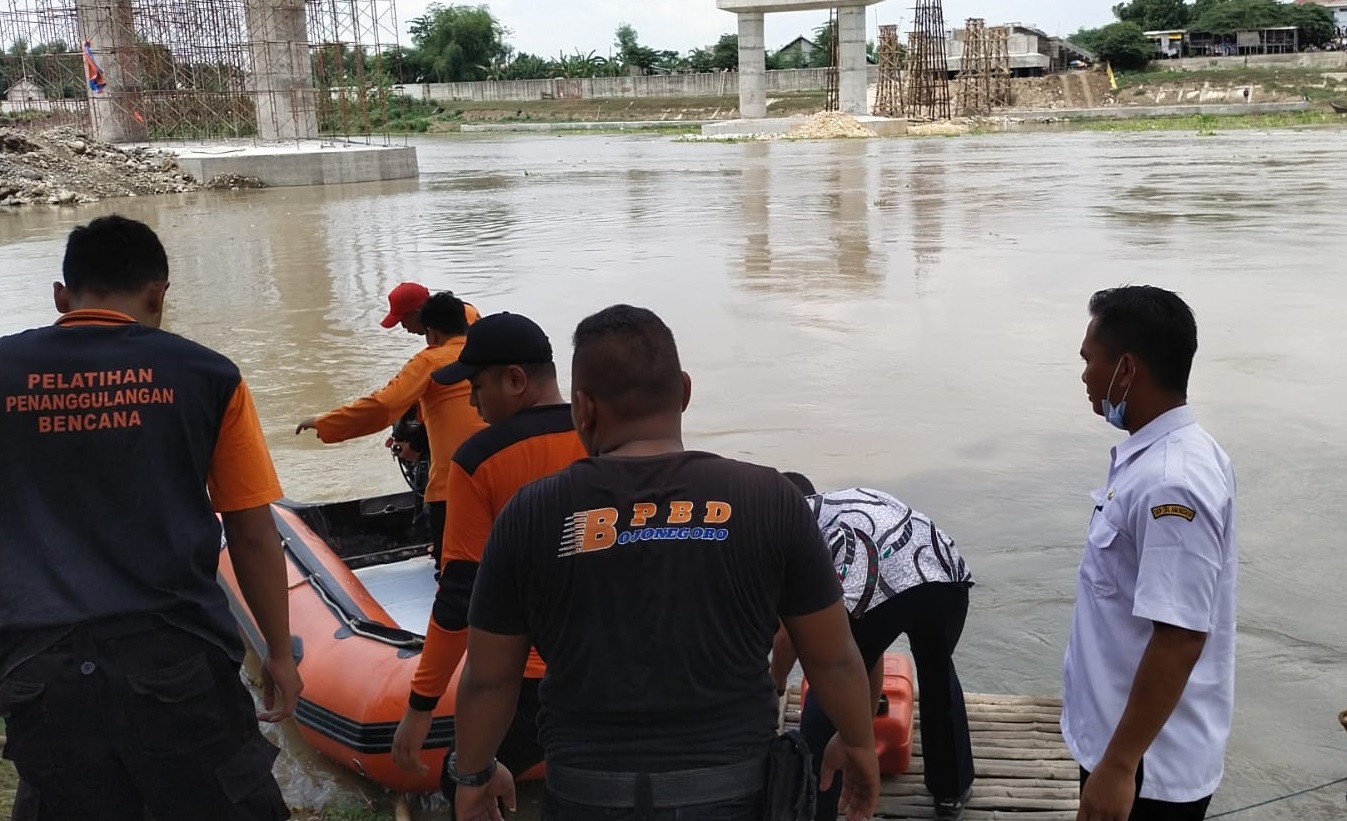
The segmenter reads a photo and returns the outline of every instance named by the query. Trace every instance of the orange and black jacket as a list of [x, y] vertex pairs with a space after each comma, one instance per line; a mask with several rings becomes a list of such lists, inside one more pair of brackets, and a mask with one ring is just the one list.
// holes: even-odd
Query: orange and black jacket
[[[459, 448], [449, 468], [449, 487], [441, 577], [418, 669], [412, 683], [411, 707], [420, 710], [433, 710], [466, 651], [468, 610], [479, 562], [497, 515], [520, 487], [556, 472], [587, 455], [574, 429], [569, 404], [531, 408], [476, 434]], [[541, 679], [545, 667], [535, 650], [531, 650], [525, 676]]]
[[319, 417], [315, 425], [320, 441], [334, 443], [372, 434], [394, 425], [406, 413], [409, 406], [416, 402], [429, 440], [430, 454], [430, 476], [425, 495], [426, 502], [443, 502], [448, 494], [449, 458], [462, 443], [486, 426], [470, 403], [470, 385], [466, 382], [445, 386], [434, 382], [431, 377], [433, 371], [456, 362], [465, 342], [465, 337], [455, 337], [438, 346], [430, 346], [417, 353], [384, 388]]

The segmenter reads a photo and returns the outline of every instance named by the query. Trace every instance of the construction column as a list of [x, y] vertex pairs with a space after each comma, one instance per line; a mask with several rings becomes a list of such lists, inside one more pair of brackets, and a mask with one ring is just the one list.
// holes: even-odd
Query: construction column
[[865, 36], [866, 9], [863, 5], [838, 7], [838, 58], [839, 74], [838, 93], [839, 111], [855, 116], [863, 116], [869, 114], [867, 103], [868, 65]]
[[767, 116], [766, 95], [766, 71], [764, 14], [760, 12], [746, 12], [737, 14], [738, 24], [740, 117], [747, 119], [761, 119]]
[[131, 0], [76, 0], [77, 15], [81, 36], [91, 42], [93, 55], [104, 75], [106, 86], [102, 92], [87, 91], [90, 101], [91, 125], [96, 139], [108, 142], [133, 142], [147, 140], [148, 134], [144, 121], [142, 91]]
[[269, 141], [315, 139], [319, 136], [314, 85], [309, 54], [305, 0], [246, 0], [246, 22], [253, 67], [251, 81], [256, 108], [259, 138]]

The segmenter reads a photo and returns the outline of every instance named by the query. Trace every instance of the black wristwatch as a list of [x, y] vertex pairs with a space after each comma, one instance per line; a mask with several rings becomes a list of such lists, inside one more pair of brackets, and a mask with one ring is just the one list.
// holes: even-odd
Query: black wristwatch
[[448, 778], [457, 785], [471, 787], [480, 787], [486, 784], [495, 772], [498, 762], [494, 757], [486, 769], [480, 772], [467, 774], [459, 773], [457, 769], [457, 755], [456, 751], [449, 755], [447, 767]]

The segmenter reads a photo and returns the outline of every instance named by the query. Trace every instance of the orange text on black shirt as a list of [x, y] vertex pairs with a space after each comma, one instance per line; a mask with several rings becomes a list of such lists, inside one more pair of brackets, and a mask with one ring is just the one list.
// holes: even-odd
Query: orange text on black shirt
[[618, 508], [608, 507], [575, 512], [567, 519], [558, 555], [564, 557], [607, 550], [615, 546], [645, 541], [725, 541], [729, 536], [729, 530], [721, 526], [729, 522], [733, 508], [726, 502], [708, 501], [701, 507], [690, 501], [668, 502], [662, 518], [659, 504], [648, 502], [636, 503], [623, 526]]

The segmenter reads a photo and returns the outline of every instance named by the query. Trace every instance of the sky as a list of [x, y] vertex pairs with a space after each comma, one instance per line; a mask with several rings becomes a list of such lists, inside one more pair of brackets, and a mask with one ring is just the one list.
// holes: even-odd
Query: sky
[[[604, 56], [611, 52], [615, 29], [624, 21], [635, 26], [642, 43], [652, 48], [685, 51], [715, 42], [721, 34], [736, 31], [735, 15], [717, 10], [715, 0], [441, 0], [445, 3], [486, 4], [511, 33], [507, 41], [518, 50], [554, 58], [559, 52], [594, 51]], [[947, 28], [969, 17], [986, 17], [988, 24], [1015, 22], [1036, 25], [1050, 34], [1069, 34], [1082, 27], [1112, 22], [1111, 10], [1114, 0], [943, 0]], [[769, 48], [778, 48], [801, 34], [807, 34], [827, 20], [827, 12], [799, 12], [766, 16], [766, 39]], [[869, 8], [868, 27], [874, 40], [879, 24], [897, 23], [905, 33], [911, 20], [913, 0], [887, 0]], [[396, 0], [401, 42], [410, 46], [406, 23], [426, 11], [428, 0]]]

